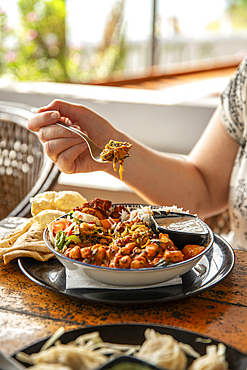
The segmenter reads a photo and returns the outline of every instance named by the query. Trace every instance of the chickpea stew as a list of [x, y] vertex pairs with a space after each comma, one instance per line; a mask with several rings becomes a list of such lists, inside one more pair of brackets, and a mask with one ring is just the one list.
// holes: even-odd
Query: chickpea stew
[[181, 250], [175, 246], [168, 234], [157, 232], [153, 230], [150, 218], [152, 211], [149, 207], [145, 207], [132, 211], [123, 205], [113, 205], [110, 201], [96, 198], [91, 201], [75, 208], [64, 217], [53, 222], [48, 226], [50, 239], [56, 251], [61, 253], [67, 257], [88, 264], [105, 267], [129, 269], [134, 269], [158, 267], [173, 264], [187, 260], [199, 254], [206, 249], [204, 246], [194, 245], [187, 245]]

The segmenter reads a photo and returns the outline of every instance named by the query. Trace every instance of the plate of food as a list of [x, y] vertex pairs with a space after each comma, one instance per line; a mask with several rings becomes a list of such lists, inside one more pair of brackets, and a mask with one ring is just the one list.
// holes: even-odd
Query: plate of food
[[[234, 254], [230, 245], [221, 237], [212, 233], [211, 229], [195, 216], [175, 207], [166, 207], [150, 206], [138, 204], [112, 205], [111, 202], [97, 199], [89, 202], [78, 193], [65, 191], [59, 192], [49, 191], [38, 195], [31, 200], [33, 217], [25, 220], [7, 219], [1, 221], [1, 230], [4, 236], [0, 242], [0, 256], [8, 269], [8, 262], [17, 257], [20, 268], [24, 274], [36, 283], [45, 288], [67, 296], [98, 303], [130, 304], [162, 302], [183, 298], [200, 293], [212, 287], [228, 275], [234, 266]], [[126, 212], [128, 217], [134, 213], [139, 214], [141, 209], [143, 216], [151, 217], [153, 226], [155, 230], [155, 237], [149, 232], [143, 234], [142, 244], [138, 243], [139, 236], [132, 240], [132, 245], [142, 254], [121, 255], [126, 245], [121, 245], [120, 256], [114, 261], [118, 263], [135, 256], [138, 263], [144, 263], [141, 269], [128, 269], [117, 266], [111, 269], [107, 266], [92, 265], [93, 260], [84, 261], [67, 258], [72, 267], [68, 268], [56, 258], [55, 250], [47, 247], [43, 239], [43, 233], [49, 224], [55, 220], [59, 222], [65, 218], [74, 227], [73, 218], [78, 224], [79, 234], [75, 235], [71, 230], [71, 235], [61, 234], [62, 238], [67, 243], [71, 236], [84, 237], [80, 233], [81, 220], [76, 217], [72, 217], [72, 221], [67, 219], [67, 214], [76, 211], [81, 207], [87, 208], [88, 212], [85, 217], [94, 217], [94, 223], [90, 220], [92, 230], [100, 222], [104, 235], [110, 236], [110, 244], [114, 241], [113, 234], [114, 227], [110, 229], [109, 220], [115, 224], [116, 214], [111, 214], [111, 219], [100, 216], [96, 218], [94, 213], [101, 210], [94, 206], [99, 200], [101, 204], [110, 204], [111, 210], [115, 210], [119, 218], [119, 210]], [[95, 270], [104, 271], [110, 276], [109, 271], [129, 277], [131, 281], [127, 284], [112, 284], [112, 280], [105, 282], [95, 279]], [[183, 249], [186, 244], [197, 244], [196, 249], [198, 253], [187, 259], [178, 261], [166, 260], [164, 255], [165, 247], [164, 239], [168, 234], [168, 256], [183, 258]], [[162, 253], [162, 258], [155, 252], [152, 258], [147, 257], [147, 248], [151, 252], [159, 249]], [[78, 272], [73, 270], [74, 265], [84, 267], [79, 271], [85, 274], [78, 277]], [[149, 281], [154, 270], [158, 275], [159, 281]], [[87, 267], [93, 270], [92, 277], [85, 273]], [[97, 250], [103, 249], [104, 245], [101, 239], [100, 247], [96, 245]], [[129, 236], [127, 230], [130, 226], [127, 221], [126, 236], [128, 242]], [[92, 257], [98, 255], [89, 248]], [[132, 219], [132, 226], [136, 227], [136, 220]], [[186, 270], [179, 271], [179, 266], [183, 269], [185, 265]], [[74, 245], [72, 241], [67, 251]], [[166, 224], [169, 218], [173, 222]], [[146, 274], [149, 280], [143, 280]], [[58, 253], [64, 259], [61, 254], [62, 248]], [[176, 220], [174, 229], [174, 216]], [[145, 226], [142, 221], [141, 228]], [[193, 247], [189, 252], [194, 252]], [[84, 223], [88, 226], [89, 222]]]
[[[226, 344], [200, 334], [176, 328], [151, 324], [115, 324], [111, 325], [96, 326], [65, 332], [61, 327], [51, 338], [47, 338], [24, 349], [15, 355], [16, 359], [26, 366], [34, 366], [37, 362], [41, 363], [47, 361], [57, 363], [60, 357], [60, 365], [67, 366], [66, 370], [74, 370], [86, 363], [88, 369], [122, 369], [120, 362], [131, 363], [131, 369], [151, 369], [156, 368], [170, 370], [214, 370], [223, 369], [246, 370], [247, 357], [242, 353]], [[62, 352], [64, 356], [59, 356]]]
[[[162, 283], [184, 274], [191, 270], [212, 247], [214, 240], [214, 235], [210, 227], [196, 216], [179, 211], [173, 212], [170, 208], [164, 207], [135, 204], [113, 204], [109, 201], [96, 198], [90, 202], [84, 204], [80, 207], [76, 207], [67, 214], [50, 223], [44, 233], [44, 242], [51, 252], [54, 252], [58, 260], [65, 266], [66, 270], [74, 273], [78, 280], [86, 275], [93, 280], [110, 285], [121, 286], [149, 286], [153, 284]], [[173, 220], [168, 225], [169, 218]]]

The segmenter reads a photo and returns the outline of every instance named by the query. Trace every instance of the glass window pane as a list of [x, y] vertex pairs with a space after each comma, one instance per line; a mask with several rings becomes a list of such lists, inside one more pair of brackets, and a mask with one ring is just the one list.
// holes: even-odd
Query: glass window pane
[[231, 58], [239, 54], [244, 55], [247, 50], [246, 46], [247, 26], [247, 5], [245, 1], [213, 0], [202, 1], [192, 0], [173, 0], [172, 2], [167, 0], [157, 0], [156, 31], [157, 42], [156, 57], [156, 62], [161, 68], [165, 70], [166, 66], [172, 63], [195, 62], [201, 60], [216, 59], [224, 61], [226, 59], [231, 60]]
[[[205, 1], [191, 0], [55, 0], [2, 0], [0, 7], [0, 76], [21, 80], [85, 82], [104, 81], [111, 78], [133, 78], [149, 74], [152, 70], [151, 63], [155, 63], [157, 73], [165, 74], [171, 68], [183, 68], [184, 62], [193, 69], [202, 61], [213, 61], [218, 64], [247, 52], [246, 40], [247, 34], [247, 4], [245, 0], [209, 0]], [[155, 44], [152, 43], [153, 6], [156, 2]], [[151, 57], [154, 49], [154, 58]], [[52, 12], [56, 14], [52, 18]]]

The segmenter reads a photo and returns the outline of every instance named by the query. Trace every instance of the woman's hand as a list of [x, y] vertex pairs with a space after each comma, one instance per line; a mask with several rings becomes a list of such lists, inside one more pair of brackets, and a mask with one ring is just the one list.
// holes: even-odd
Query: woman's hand
[[38, 132], [40, 140], [44, 143], [45, 151], [62, 172], [69, 173], [88, 172], [98, 170], [106, 170], [110, 167], [109, 164], [97, 164], [91, 157], [87, 145], [83, 139], [77, 135], [55, 124], [60, 120], [76, 127], [84, 132], [97, 144], [103, 149], [110, 139], [119, 140], [120, 133], [105, 119], [91, 110], [81, 105], [78, 105], [58, 100], [54, 100], [47, 106], [38, 109], [37, 114], [28, 120], [28, 125], [29, 129]]

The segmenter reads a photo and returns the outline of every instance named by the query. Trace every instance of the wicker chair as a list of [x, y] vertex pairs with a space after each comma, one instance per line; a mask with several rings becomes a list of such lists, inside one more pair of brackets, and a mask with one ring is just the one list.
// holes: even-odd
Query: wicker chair
[[43, 147], [36, 133], [30, 131], [27, 127], [27, 119], [32, 115], [31, 111], [31, 107], [21, 104], [0, 101], [0, 220], [6, 217], [18, 216], [21, 217], [29, 217], [31, 207], [29, 199], [38, 193], [46, 191], [52, 188], [56, 181], [60, 173], [58, 169], [49, 158], [45, 155]]
[[229, 212], [230, 211], [226, 210], [225, 211], [217, 215], [211, 217], [204, 220], [211, 228], [214, 232], [220, 235], [223, 234], [228, 234], [231, 229], [230, 226], [230, 219]]

